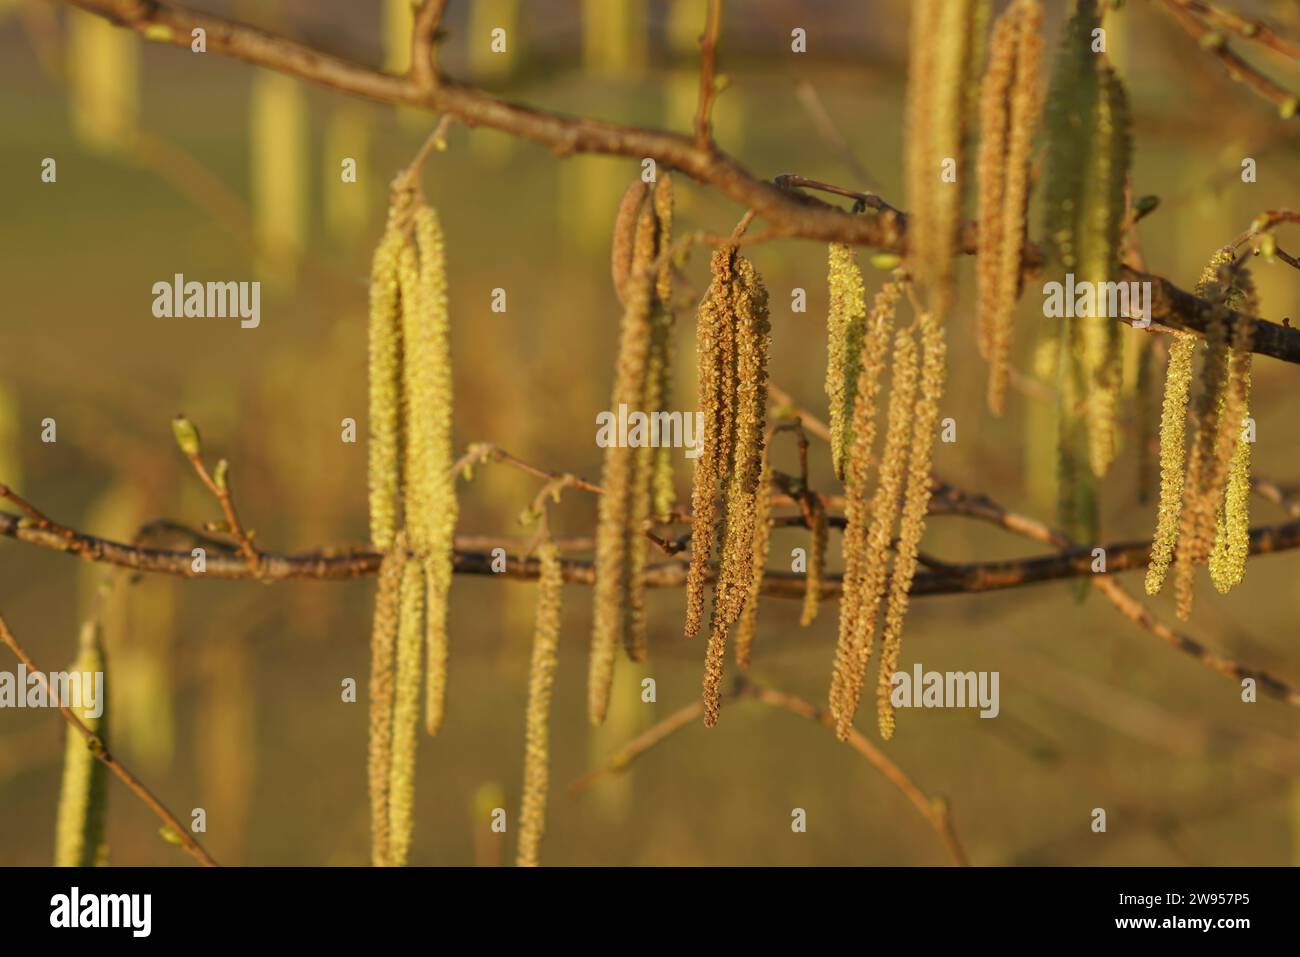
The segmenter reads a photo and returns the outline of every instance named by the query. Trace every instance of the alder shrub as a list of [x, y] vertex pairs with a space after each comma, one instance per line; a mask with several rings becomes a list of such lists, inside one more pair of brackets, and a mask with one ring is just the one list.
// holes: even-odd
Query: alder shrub
[[[842, 18], [873, 18], [853, 4], [609, 0], [576, 5], [585, 67], [594, 78], [637, 72], [662, 52], [673, 95], [686, 103], [674, 132], [523, 108], [453, 77], [445, 54], [492, 87], [529, 55], [530, 13], [516, 0], [384, 4], [385, 69], [304, 49], [304, 41], [165, 5], [83, 0], [74, 12], [31, 14], [38, 43], [65, 35], [75, 130], [88, 147], [194, 189], [214, 208], [214, 173], [140, 128], [138, 37], [180, 47], [196, 74], [224, 55], [253, 63], [251, 229], [260, 277], [290, 288], [305, 264], [307, 216], [299, 196], [306, 96], [397, 104], [396, 125], [424, 138], [418, 153], [388, 177], [386, 224], [375, 238], [360, 192], [335, 189], [322, 216], [339, 242], [371, 244], [366, 361], [368, 409], [340, 422], [344, 447], [367, 447], [369, 544], [278, 553], [240, 519], [229, 461], [208, 464], [212, 427], [193, 411], [172, 423], [180, 450], [222, 515], [203, 529], [151, 524], [128, 541], [60, 524], [41, 509], [38, 492], [5, 475], [5, 536], [118, 567], [81, 632], [74, 672], [106, 673], [114, 711], [82, 720], [71, 710], [57, 822], [56, 864], [109, 864], [104, 803], [114, 774], [163, 821], [163, 837], [207, 864], [205, 809], [173, 814], [116, 757], [120, 727], [128, 759], [143, 754], [139, 698], [170, 693], [140, 662], [103, 639], [110, 600], [137, 576], [340, 580], [373, 577], [368, 684], [344, 677], [342, 701], [368, 709], [369, 858], [375, 866], [439, 863], [420, 854], [420, 832], [459, 826], [429, 809], [416, 757], [428, 737], [454, 734], [462, 628], [474, 627], [470, 608], [452, 604], [461, 581], [477, 574], [502, 590], [531, 581], [531, 634], [518, 801], [485, 784], [473, 803], [475, 860], [499, 862], [504, 834], [522, 867], [545, 863], [548, 810], [555, 803], [551, 718], [568, 700], [576, 605], [587, 615], [586, 720], [619, 731], [570, 791], [605, 789], [647, 750], [697, 722], [726, 737], [728, 710], [759, 704], [822, 724], [910, 802], [953, 863], [1019, 861], [999, 844], [995, 805], [963, 819], [960, 788], [946, 799], [922, 790], [900, 764], [927, 762], [926, 779], [943, 780], [944, 759], [907, 744], [905, 730], [933, 719], [913, 708], [976, 710], [981, 741], [1016, 742], [1036, 761], [1062, 761], [1032, 724], [1043, 701], [1147, 741], [1208, 737], [1211, 728], [1164, 712], [1118, 676], [1119, 689], [1007, 651], [977, 659], [1024, 671], [1021, 682], [999, 683], [999, 670], [925, 669], [954, 645], [912, 606], [925, 595], [968, 595], [1070, 579], [1075, 588], [1052, 591], [1051, 631], [1091, 614], [1077, 604], [1094, 591], [1123, 614], [1124, 640], [1149, 632], [1185, 679], [1198, 663], [1231, 680], [1206, 690], [1244, 708], [1262, 698], [1295, 708], [1300, 695], [1284, 678], [1239, 661], [1221, 608], [1203, 616], [1204, 639], [1180, 632], [1128, 591], [1119, 574], [1144, 569], [1146, 595], [1157, 597], [1172, 572], [1175, 616], [1190, 621], [1200, 565], [1223, 595], [1243, 583], [1249, 556], [1300, 546], [1295, 502], [1285, 486], [1251, 475], [1285, 425], [1256, 428], [1251, 387], [1254, 356], [1277, 368], [1276, 391], [1300, 355], [1300, 335], [1257, 288], [1255, 272], [1270, 269], [1280, 299], [1296, 263], [1274, 234], [1300, 216], [1253, 204], [1256, 158], [1217, 155], [1209, 174], [1241, 184], [1243, 220], [1202, 252], [1206, 265], [1190, 292], [1148, 263], [1143, 240], [1166, 243], [1177, 201], [1144, 163], [1144, 150], [1161, 151], [1159, 108], [1128, 77], [1150, 30], [1178, 45], [1197, 81], [1243, 99], [1251, 136], [1293, 119], [1298, 101], [1271, 75], [1300, 51], [1283, 29], [1215, 3], [939, 0], [874, 3], [873, 55], [897, 35], [906, 83], [895, 92], [903, 149], [827, 108], [810, 80], [796, 76], [780, 109], [804, 110], [819, 139], [800, 144], [810, 166], [852, 170], [851, 187], [793, 174], [768, 176], [724, 148], [727, 111], [755, 65], [722, 75], [733, 45], [808, 70]], [[434, 172], [458, 123], [489, 153], [528, 139], [552, 148], [561, 167], [588, 153], [638, 170], [630, 183], [582, 182], [579, 196], [598, 193], [610, 270], [586, 270], [619, 312], [613, 354], [568, 376], [611, 383], [602, 433], [572, 466], [516, 456], [491, 435], [469, 443], [465, 421], [481, 422], [504, 353], [461, 349], [459, 311], [495, 265], [483, 237], [527, 230], [527, 213], [497, 224], [483, 208], [473, 237], [444, 227], [438, 206], [456, 201], [457, 182]], [[687, 654], [703, 658], [698, 690], [657, 723], [622, 718], [668, 687], [653, 665]], [[356, 185], [367, 128], [355, 112], [338, 112], [325, 136], [330, 178]], [[1030, 557], [957, 556], [966, 540], [930, 526], [945, 514], [1035, 543]], [[211, 305], [231, 283], [187, 282], [178, 267], [160, 321], [241, 316]], [[468, 526], [484, 509], [462, 498], [507, 469], [521, 479], [492, 500], [496, 520], [518, 517], [525, 537], [486, 539]], [[806, 314], [811, 277], [787, 294], [788, 271], [759, 269], [795, 245], [825, 247], [815, 287], [826, 325]], [[489, 298], [507, 336], [528, 339], [549, 320], [504, 284]], [[1100, 842], [1106, 840], [1105, 790], [1094, 783], [1059, 820]], [[1013, 468], [981, 469], [987, 436], [1017, 436], [1011, 418], [1025, 418]], [[871, 164], [893, 164], [903, 192], [894, 206], [854, 152], [870, 139]], [[1053, 861], [1145, 860], [1131, 842], [1129, 855], [1080, 846], [1045, 855]], [[798, 600], [802, 668], [789, 669], [783, 599]], [[1250, 529], [1251, 493], [1287, 510], [1293, 520]], [[774, 380], [796, 364], [825, 385], [795, 398]], [[226, 322], [222, 335], [267, 335], [282, 296], [249, 323]], [[23, 638], [40, 622], [0, 624], [0, 635], [30, 669]], [[796, 798], [780, 827], [804, 837], [819, 824]], [[1112, 791], [1111, 833], [1142, 834]], [[521, 209], [535, 200], [505, 176], [497, 188]], [[812, 658], [821, 662], [811, 699], [775, 686], [808, 684]], [[875, 665], [875, 721], [857, 719]], [[342, 286], [350, 315], [366, 309], [360, 283]], [[71, 174], [55, 157], [40, 179], [53, 189]], [[362, 762], [338, 749], [328, 767], [341, 776]], [[307, 491], [277, 503], [286, 512], [319, 505]], [[773, 748], [763, 735], [727, 741], [726, 748]], [[509, 409], [512, 417], [543, 414], [530, 400]], [[768, 786], [729, 778], [735, 795]], [[1025, 512], [1003, 504], [1023, 485]], [[1235, 739], [1261, 733], [1239, 716]], [[640, 828], [622, 801], [621, 831]], [[739, 205], [731, 220], [710, 195]], [[960, 465], [943, 450], [961, 437]], [[1289, 707], [1272, 727], [1294, 730]], [[55, 698], [54, 674], [35, 683]], [[339, 494], [359, 514], [356, 488]], [[7, 705], [28, 695], [11, 682]]]

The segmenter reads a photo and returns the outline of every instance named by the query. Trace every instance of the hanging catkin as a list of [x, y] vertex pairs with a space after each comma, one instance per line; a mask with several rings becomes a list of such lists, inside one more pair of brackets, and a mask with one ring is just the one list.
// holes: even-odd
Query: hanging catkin
[[1192, 334], [1175, 332], [1170, 346], [1160, 426], [1160, 484], [1157, 525], [1145, 581], [1146, 594], [1154, 596], [1161, 590], [1173, 552], [1179, 526], [1182, 507], [1186, 450], [1186, 411], [1193, 370], [1193, 361], [1198, 339]]
[[842, 534], [843, 582], [840, 604], [839, 633], [836, 655], [836, 677], [833, 682], [832, 709], [838, 715], [837, 695], [844, 669], [849, 661], [858, 607], [862, 592], [862, 575], [867, 549], [870, 503], [868, 496], [871, 452], [875, 442], [877, 402], [895, 322], [897, 303], [902, 291], [902, 282], [896, 278], [885, 283], [875, 297], [868, 320], [853, 415], [853, 440], [845, 471], [845, 527]]
[[[652, 196], [656, 222], [655, 256], [659, 263], [655, 287], [656, 304], [646, 411], [667, 411], [672, 398], [673, 332], [676, 318], [673, 306], [673, 264], [671, 256], [674, 203], [674, 188], [672, 176], [665, 171], [660, 174]], [[675, 448], [661, 437], [654, 454], [654, 471], [652, 481], [652, 514], [657, 520], [666, 521], [674, 508], [676, 495], [672, 467]]]
[[711, 262], [712, 280], [697, 314], [698, 405], [704, 421], [703, 449], [695, 464], [692, 488], [692, 522], [690, 563], [688, 568], [685, 635], [690, 638], [697, 634], [703, 618], [704, 592], [718, 519], [717, 498], [727, 476], [733, 425], [733, 397], [735, 382], [735, 350], [731, 300], [734, 262], [736, 254], [734, 247], [722, 247], [714, 251]]
[[963, 162], [969, 76], [976, 58], [976, 48], [988, 7], [987, 0], [914, 0], [910, 33], [907, 108], [907, 198], [910, 214], [908, 233], [909, 264], [938, 314], [945, 314], [952, 295], [953, 259], [961, 225], [962, 193], [966, 174]]
[[615, 291], [621, 305], [626, 306], [626, 285], [631, 272], [636, 229], [643, 203], [650, 187], [638, 177], [628, 186], [619, 204], [615, 219], [611, 249], [611, 275]]
[[715, 588], [704, 679], [705, 726], [713, 726], [718, 719], [727, 632], [740, 615], [749, 594], [754, 575], [754, 549], [756, 497], [767, 492], [758, 483], [762, 467], [767, 399], [767, 370], [770, 342], [767, 292], [749, 259], [738, 254], [734, 261], [734, 278], [731, 288], [731, 312], [735, 333], [735, 374], [734, 437], [730, 449], [732, 457], [726, 489], [726, 516], [721, 557]]
[[419, 532], [413, 540], [417, 554], [421, 554], [426, 585], [426, 731], [437, 735], [444, 715], [448, 656], [447, 614], [453, 570], [454, 533], [459, 511], [454, 489], [452, 427], [452, 375], [443, 236], [436, 212], [423, 204], [415, 212], [414, 231], [420, 261], [418, 303], [422, 314], [414, 327], [405, 319], [410, 310], [404, 308], [404, 348], [408, 372], [405, 379], [409, 401], [406, 418], [408, 443], [420, 458], [410, 461], [421, 472], [408, 476], [408, 489], [417, 482], [420, 488], [414, 499], [420, 513], [407, 512], [407, 525]]
[[561, 610], [562, 574], [558, 550], [554, 542], [548, 538], [539, 545], [537, 552], [540, 565], [539, 585], [530, 672], [526, 723], [524, 780], [517, 862], [518, 866], [538, 866], [539, 848], [544, 829], [549, 772], [549, 720], [557, 657]]
[[878, 717], [881, 736], [886, 740], [892, 737], [895, 722], [891, 697], [893, 677], [900, 653], [902, 629], [908, 606], [910, 589], [917, 565], [918, 550], [930, 499], [930, 474], [932, 453], [946, 371], [946, 347], [943, 327], [938, 317], [924, 312], [919, 319], [923, 353], [920, 390], [913, 417], [906, 489], [882, 639], [882, 654], [878, 678]]
[[828, 529], [827, 513], [823, 500], [814, 494], [811, 507], [812, 525], [810, 532], [810, 546], [807, 556], [805, 591], [800, 621], [801, 626], [807, 627], [816, 619], [820, 606], [824, 575]]
[[386, 551], [392, 543], [398, 520], [400, 476], [401, 398], [401, 325], [398, 264], [403, 242], [401, 233], [391, 222], [374, 254], [371, 276], [369, 331], [369, 503], [371, 540], [376, 547]]
[[1029, 154], [1041, 104], [1039, 72], [1042, 50], [1040, 34], [1042, 12], [1037, 0], [1016, 0], [996, 23], [980, 100], [981, 139], [978, 163], [979, 204], [978, 266], [979, 344], [990, 365], [987, 403], [995, 414], [1002, 414], [1009, 371], [1010, 333], [1020, 286], [1020, 269], [1025, 237], [1029, 184]]
[[[1217, 590], [1225, 594], [1242, 581], [1249, 548], [1249, 508], [1251, 443], [1241, 434], [1231, 461], [1223, 503], [1218, 516], [1214, 545], [1209, 564], [1212, 580]], [[1249, 356], [1246, 356], [1246, 386], [1249, 390]]]
[[399, 623], [395, 660], [395, 678], [393, 696], [392, 760], [389, 789], [389, 851], [387, 864], [403, 867], [407, 860], [413, 825], [416, 753], [419, 726], [425, 583], [420, 561], [405, 561], [400, 584]]
[[387, 866], [390, 862], [389, 798], [393, 765], [393, 731], [397, 634], [400, 610], [400, 587], [407, 558], [405, 536], [399, 532], [381, 563], [372, 625], [371, 650], [368, 776], [371, 817], [372, 861], [373, 866]]
[[902, 329], [896, 334], [892, 361], [893, 373], [887, 413], [887, 428], [876, 490], [872, 498], [862, 563], [855, 582], [855, 596], [847, 606], [852, 616], [844, 629], [842, 620], [841, 639], [837, 646], [830, 698], [830, 705], [840, 740], [847, 740], [859, 701], [872, 650], [877, 621], [887, 579], [891, 544], [902, 495], [917, 385], [917, 346], [911, 329]]
[[759, 596], [770, 547], [771, 529], [771, 497], [772, 469], [765, 447], [755, 503], [752, 573], [749, 590], [736, 630], [734, 655], [737, 668], [742, 672], [748, 671], [752, 649], [757, 631]]
[[[66, 867], [104, 866], [108, 863], [104, 828], [107, 794], [107, 768], [96, 756], [89, 741], [76, 729], [69, 727], [65, 744], [64, 765], [56, 821], [55, 866]], [[70, 671], [82, 681], [82, 708], [77, 715], [85, 726], [102, 741], [107, 729], [107, 703], [101, 700], [97, 704], [102, 713], [97, 717], [90, 716], [86, 695], [95, 688], [96, 676], [106, 676], [106, 672], [100, 628], [96, 621], [88, 621], [82, 627], [79, 639], [79, 651]], [[104, 681], [99, 686], [102, 691], [108, 682]]]
[[828, 250], [829, 270], [828, 349], [825, 389], [829, 400], [832, 462], [837, 477], [843, 479], [845, 450], [852, 441], [851, 421], [853, 413], [854, 391], [859, 377], [866, 320], [864, 281], [852, 248], [844, 244], [831, 243]]
[[[599, 501], [596, 537], [594, 616], [589, 664], [588, 713], [593, 725], [603, 722], [607, 710], [617, 648], [621, 638], [634, 652], [637, 632], [633, 626], [644, 613], [629, 608], [631, 576], [637, 563], [637, 575], [644, 562], [642, 531], [632, 508], [639, 450], [612, 443], [604, 452], [602, 483], [605, 490]], [[652, 209], [642, 208], [638, 214], [632, 266], [626, 286], [626, 297], [612, 397], [615, 415], [621, 404], [630, 411], [640, 409], [645, 395], [652, 335], [653, 276], [647, 268], [653, 253], [654, 219]], [[629, 554], [629, 531], [633, 531], [633, 548]]]

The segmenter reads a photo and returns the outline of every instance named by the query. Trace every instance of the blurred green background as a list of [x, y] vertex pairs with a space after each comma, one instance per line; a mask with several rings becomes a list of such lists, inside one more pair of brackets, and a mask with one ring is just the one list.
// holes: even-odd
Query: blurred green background
[[[220, 56], [144, 43], [54, 4], [0, 2], [0, 183], [4, 191], [0, 259], [7, 299], [0, 342], [0, 476], [60, 522], [118, 541], [164, 515], [195, 526], [220, 517], [171, 439], [168, 419], [182, 410], [201, 426], [209, 459], [229, 457], [238, 504], [263, 549], [291, 552], [362, 544], [366, 536], [365, 445], [340, 442], [340, 419], [365, 420], [367, 274], [391, 179], [432, 129], [434, 118], [286, 81]], [[1138, 629], [1097, 595], [1078, 605], [1067, 583], [976, 596], [928, 598], [913, 605], [900, 667], [1001, 672], [1001, 713], [906, 710], [886, 751], [927, 793], [945, 796], [976, 864], [1285, 864], [1300, 861], [1300, 713], [1269, 698], [1243, 705], [1236, 685]], [[373, 582], [251, 584], [148, 577], [115, 590], [107, 608], [113, 748], [180, 816], [207, 809], [206, 847], [226, 864], [364, 864], [369, 860], [365, 773], [367, 644]], [[704, 641], [682, 642], [683, 594], [653, 592], [650, 662], [620, 662], [611, 721], [593, 732], [584, 713], [590, 590], [568, 586], [552, 727], [552, 783], [542, 861], [551, 864], [944, 864], [944, 848], [904, 797], [822, 727], [753, 703], [728, 706], [715, 730], [692, 725], [579, 798], [564, 789], [623, 743], [699, 695]], [[448, 236], [458, 446], [489, 440], [533, 463], [599, 478], [594, 415], [608, 406], [619, 310], [607, 275], [612, 210], [639, 165], [631, 159], [572, 157], [457, 124], [423, 176]], [[906, 2], [731, 0], [720, 45], [720, 68], [731, 80], [715, 107], [719, 144], [760, 176], [795, 172], [903, 201], [900, 158]], [[1107, 25], [1135, 114], [1135, 191], [1163, 199], [1139, 230], [1148, 267], [1191, 289], [1206, 258], [1265, 209], [1295, 205], [1296, 128], [1225, 75], [1151, 3], [1131, 1]], [[454, 76], [541, 108], [687, 131], [694, 113], [703, 1], [450, 0], [441, 63]], [[465, 576], [454, 583], [449, 711], [440, 737], [421, 740], [413, 864], [489, 864], [513, 861], [534, 586]], [[1000, 421], [983, 408], [985, 367], [973, 344], [972, 262], [963, 262], [943, 415], [958, 419], [958, 442], [937, 446], [937, 472], [955, 483], [1050, 521], [1053, 492], [1043, 480], [1044, 398], [1017, 390]], [[1243, 585], [1223, 598], [1201, 576], [1191, 633], [1218, 651], [1300, 683], [1300, 554], [1251, 559]], [[42, 668], [65, 668], [107, 568], [0, 539], [0, 610]], [[0, 711], [0, 865], [50, 861], [65, 724], [50, 712]], [[774, 382], [824, 417], [825, 247], [788, 240], [752, 249], [772, 296]], [[401, 22], [381, 0], [203, 4], [364, 62], [402, 68]], [[820, 704], [825, 699], [836, 631], [835, 606], [800, 630], [797, 601], [763, 604], [753, 676]], [[1254, 365], [1255, 473], [1281, 482], [1298, 476], [1293, 367], [1263, 358]], [[151, 285], [178, 272], [198, 280], [264, 280], [260, 329], [218, 319], [154, 319]], [[461, 489], [460, 534], [527, 538], [516, 522], [539, 483], [503, 466], [484, 466]], [[113, 781], [107, 834], [114, 864], [186, 864], [144, 807]], [[1104, 483], [1106, 540], [1149, 538], [1155, 505], [1138, 503], [1133, 397], [1126, 398], [1124, 453]], [[964, 519], [933, 518], [923, 548], [952, 562], [1040, 554], [1041, 548]], [[679, 229], [728, 230], [744, 210], [678, 177]], [[1266, 317], [1292, 316], [1300, 275], [1262, 263], [1256, 272]], [[679, 316], [675, 409], [694, 407], [693, 316]], [[1031, 286], [1015, 332], [1015, 365], [1028, 375], [1044, 324]], [[557, 535], [588, 535], [595, 502], [570, 492], [555, 517]], [[1300, 35], [1296, 4], [1236, 4]], [[825, 445], [813, 444], [814, 485], [837, 493]], [[707, 255], [697, 249], [685, 271], [699, 290], [707, 283]], [[807, 533], [776, 531], [773, 568]], [[488, 53], [489, 30], [508, 23], [509, 55]], [[1254, 499], [1253, 524], [1282, 522], [1283, 511]], [[492, 835], [487, 808], [507, 807], [511, 833]], [[362, 689], [358, 704], [340, 701], [340, 681], [353, 677]], [[796, 470], [788, 438], [774, 452], [777, 469]], [[341, 158], [358, 160], [358, 184], [340, 183]], [[1294, 90], [1300, 77], [1246, 52]], [[641, 678], [657, 679], [658, 704], [640, 702]], [[1240, 161], [1257, 159], [1258, 183], [1240, 183]], [[1049, 3], [1049, 50], [1066, 5]], [[808, 833], [791, 833], [792, 808], [808, 810]], [[39, 180], [42, 158], [57, 159], [57, 184]], [[808, 53], [790, 52], [792, 28], [807, 30]], [[1094, 807], [1107, 809], [1108, 833], [1090, 832]], [[808, 312], [791, 312], [793, 288], [807, 289]], [[40, 442], [44, 418], [57, 420], [57, 443]], [[496, 287], [507, 289], [508, 311], [490, 311]]]

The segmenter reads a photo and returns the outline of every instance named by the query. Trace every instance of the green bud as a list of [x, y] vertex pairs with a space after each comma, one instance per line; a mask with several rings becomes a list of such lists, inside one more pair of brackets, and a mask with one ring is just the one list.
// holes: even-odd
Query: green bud
[[159, 835], [164, 841], [170, 844], [179, 846], [183, 843], [181, 837], [174, 829], [169, 826], [165, 826], [159, 829]]
[[215, 467], [213, 474], [213, 481], [217, 488], [226, 491], [228, 486], [227, 482], [228, 474], [228, 461], [224, 458], [219, 460]]
[[201, 452], [201, 446], [199, 434], [196, 426], [181, 413], [172, 420], [172, 426], [175, 437], [181, 450], [186, 456], [193, 457], [198, 456]]
[[1292, 95], [1279, 106], [1279, 115], [1284, 119], [1289, 119], [1295, 116], [1300, 107], [1300, 99]]
[[1222, 49], [1226, 43], [1226, 39], [1222, 33], [1215, 31], [1202, 35], [1199, 41], [1200, 48], [1211, 51]]
[[1134, 201], [1133, 208], [1135, 220], [1143, 218], [1155, 210], [1160, 205], [1160, 200], [1159, 196], [1147, 194], [1139, 197]]
[[886, 270], [891, 270], [897, 268], [901, 263], [901, 257], [896, 254], [890, 253], [876, 253], [871, 256], [869, 260], [870, 264], [877, 269]]

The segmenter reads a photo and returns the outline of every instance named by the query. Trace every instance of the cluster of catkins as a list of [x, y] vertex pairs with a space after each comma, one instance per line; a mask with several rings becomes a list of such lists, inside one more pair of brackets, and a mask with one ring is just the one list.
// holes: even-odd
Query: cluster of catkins
[[380, 571], [372, 634], [369, 784], [371, 803], [373, 860], [376, 865], [402, 865], [406, 861], [413, 825], [414, 773], [422, 684], [425, 697], [425, 724], [429, 734], [436, 734], [443, 718], [447, 667], [447, 600], [452, 576], [454, 531], [457, 517], [451, 438], [452, 385], [443, 237], [436, 213], [422, 199], [406, 174], [395, 183], [386, 231], [375, 253], [372, 267], [369, 336], [369, 475], [371, 540], [385, 555]]
[[[589, 668], [589, 716], [593, 724], [602, 723], [607, 712], [617, 650], [621, 642], [631, 660], [643, 661], [646, 653], [646, 617], [643, 581], [647, 558], [647, 525], [653, 519], [665, 519], [674, 507], [670, 448], [644, 443], [635, 448], [613, 444], [605, 450], [596, 536], [594, 618]], [[671, 334], [673, 324], [671, 242], [674, 191], [670, 175], [663, 172], [652, 185], [637, 179], [626, 191], [616, 218], [612, 251], [612, 279], [624, 309], [611, 405], [652, 414], [663, 409], [670, 396]]]
[[[1175, 567], [1176, 612], [1183, 620], [1190, 616], [1195, 565], [1208, 564], [1213, 584], [1224, 594], [1242, 579], [1249, 547], [1248, 508], [1251, 439], [1246, 433], [1251, 377], [1253, 317], [1257, 310], [1254, 283], [1248, 271], [1237, 262], [1231, 246], [1217, 252], [1206, 266], [1195, 292], [1215, 305], [1204, 341], [1190, 334], [1176, 333], [1169, 353], [1160, 434], [1160, 490], [1157, 526], [1145, 583], [1147, 594], [1154, 595], [1161, 591], [1171, 560]], [[1202, 352], [1199, 395], [1191, 409], [1192, 434], [1188, 442], [1187, 419], [1196, 352]], [[1228, 310], [1239, 314], [1229, 333]]]

